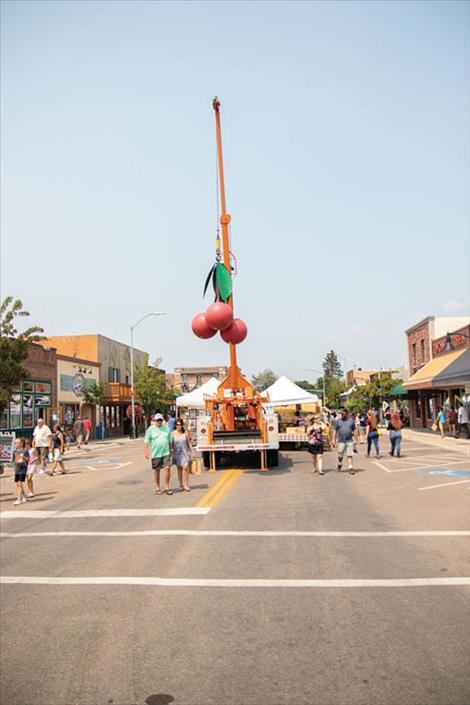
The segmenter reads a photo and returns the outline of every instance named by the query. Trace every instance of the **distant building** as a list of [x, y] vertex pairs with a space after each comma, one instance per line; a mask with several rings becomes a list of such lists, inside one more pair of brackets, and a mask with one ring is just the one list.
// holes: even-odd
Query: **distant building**
[[[106, 435], [116, 436], [128, 432], [129, 422], [127, 410], [131, 400], [130, 371], [130, 346], [111, 339], [100, 334], [61, 336], [52, 337], [42, 343], [45, 346], [55, 346], [59, 355], [80, 360], [98, 363], [100, 367], [99, 377], [104, 386], [105, 394], [101, 417], [104, 422]], [[134, 363], [140, 366], [148, 366], [148, 354], [134, 347]]]
[[167, 383], [169, 387], [183, 393], [187, 393], [199, 387], [213, 377], [222, 380], [228, 375], [228, 368], [225, 366], [214, 366], [212, 367], [183, 367], [175, 368], [174, 373], [167, 373]]
[[349, 370], [346, 374], [346, 380], [348, 387], [357, 386], [362, 386], [369, 383], [380, 376], [380, 374], [386, 373], [398, 377], [398, 369], [383, 369], [364, 370], [359, 368], [357, 369]]
[[428, 317], [406, 331], [410, 369], [414, 373], [403, 385], [409, 402], [411, 426], [417, 428], [429, 428], [434, 423], [437, 408], [441, 406], [457, 408], [460, 404], [470, 405], [470, 316], [464, 317]]

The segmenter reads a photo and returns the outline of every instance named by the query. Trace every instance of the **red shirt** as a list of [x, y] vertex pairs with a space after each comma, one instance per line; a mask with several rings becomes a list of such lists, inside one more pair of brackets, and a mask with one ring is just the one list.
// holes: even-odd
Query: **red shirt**
[[83, 426], [85, 433], [87, 433], [91, 431], [91, 422], [87, 419], [86, 418], [83, 422]]

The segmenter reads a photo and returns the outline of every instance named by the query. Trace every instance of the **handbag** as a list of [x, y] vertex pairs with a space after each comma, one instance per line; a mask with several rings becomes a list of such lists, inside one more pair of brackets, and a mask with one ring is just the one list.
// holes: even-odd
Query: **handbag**
[[433, 423], [431, 427], [432, 431], [435, 432], [438, 430], [438, 425], [435, 423]]
[[198, 475], [202, 473], [202, 463], [200, 459], [198, 458], [193, 458], [190, 462], [189, 466], [189, 470], [190, 474], [194, 475]]

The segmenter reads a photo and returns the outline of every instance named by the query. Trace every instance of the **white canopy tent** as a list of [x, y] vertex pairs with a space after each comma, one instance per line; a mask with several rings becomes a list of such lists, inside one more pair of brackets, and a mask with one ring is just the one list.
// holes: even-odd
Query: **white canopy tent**
[[179, 407], [204, 408], [205, 404], [204, 395], [214, 395], [221, 381], [213, 377], [198, 388], [186, 394], [176, 398], [176, 406]]
[[277, 407], [278, 406], [286, 406], [300, 404], [317, 404], [321, 401], [318, 396], [307, 391], [297, 385], [286, 377], [281, 376], [261, 394], [265, 395], [269, 395], [270, 400], [269, 404], [265, 404], [265, 406]]

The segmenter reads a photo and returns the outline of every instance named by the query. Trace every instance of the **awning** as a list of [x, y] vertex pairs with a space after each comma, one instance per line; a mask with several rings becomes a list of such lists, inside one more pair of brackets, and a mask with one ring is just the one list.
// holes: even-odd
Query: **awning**
[[402, 384], [405, 390], [426, 389], [431, 389], [463, 386], [470, 381], [470, 348], [462, 350], [458, 350], [439, 356], [435, 358], [425, 365], [408, 380]]
[[389, 394], [391, 396], [406, 396], [408, 392], [407, 391], [403, 386], [401, 383], [396, 385], [390, 389]]

